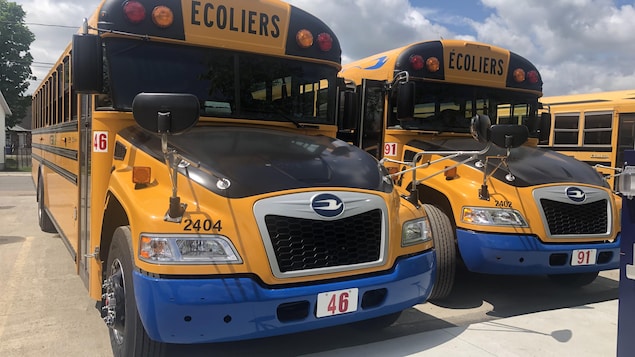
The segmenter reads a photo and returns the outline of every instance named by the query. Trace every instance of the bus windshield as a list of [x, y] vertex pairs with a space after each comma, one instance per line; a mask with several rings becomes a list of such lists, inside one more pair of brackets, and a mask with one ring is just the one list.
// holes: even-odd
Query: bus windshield
[[529, 119], [536, 117], [538, 101], [536, 96], [510, 91], [458, 85], [436, 84], [416, 82], [414, 116], [394, 123], [405, 129], [462, 133], [469, 133], [471, 118], [478, 114], [485, 114], [489, 116], [493, 123], [526, 125]]
[[263, 120], [292, 121], [322, 124], [334, 124], [334, 114], [329, 112], [334, 108], [337, 69], [326, 65], [288, 60], [274, 57], [207, 48], [178, 46], [153, 42], [112, 38], [105, 40], [107, 74], [106, 95], [99, 98], [98, 109], [107, 110], [131, 110], [134, 97], [140, 92], [158, 92], [189, 93], [198, 97], [201, 105], [201, 116], [208, 116]]

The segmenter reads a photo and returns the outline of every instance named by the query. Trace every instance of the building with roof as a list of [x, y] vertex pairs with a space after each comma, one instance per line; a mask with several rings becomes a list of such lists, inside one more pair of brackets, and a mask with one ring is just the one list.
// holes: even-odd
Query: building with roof
[[0, 156], [0, 170], [4, 170], [5, 166], [5, 153], [4, 149], [6, 149], [7, 145], [6, 117], [7, 115], [11, 115], [12, 113], [4, 97], [0, 91], [0, 147], [3, 148], [3, 152]]

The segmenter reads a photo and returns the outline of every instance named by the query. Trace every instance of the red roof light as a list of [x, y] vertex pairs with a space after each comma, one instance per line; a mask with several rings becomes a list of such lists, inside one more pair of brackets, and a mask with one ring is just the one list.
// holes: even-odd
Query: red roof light
[[123, 4], [123, 9], [125, 17], [133, 24], [137, 24], [141, 22], [145, 19], [146, 15], [146, 9], [140, 2], [132, 0], [134, 1], [128, 1]]
[[318, 46], [323, 52], [327, 52], [331, 50], [333, 42], [333, 40], [330, 34], [326, 33], [320, 33], [317, 37]]
[[537, 71], [532, 70], [527, 73], [527, 77], [529, 81], [531, 84], [535, 84], [539, 82], [539, 75]]
[[419, 55], [413, 55], [409, 58], [410, 62], [411, 66], [412, 66], [413, 70], [419, 70], [423, 69], [425, 63], [423, 57]]

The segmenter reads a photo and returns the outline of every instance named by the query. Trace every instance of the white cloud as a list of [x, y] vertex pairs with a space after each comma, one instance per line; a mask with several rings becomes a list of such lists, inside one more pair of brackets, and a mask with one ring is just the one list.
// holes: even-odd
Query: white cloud
[[443, 26], [432, 23], [427, 18], [424, 10], [413, 7], [408, 0], [366, 0], [340, 1], [290, 0], [289, 3], [311, 13], [324, 20], [339, 38], [343, 51], [342, 61], [345, 63], [380, 52], [405, 45], [412, 42], [450, 36], [451, 32]]
[[512, 2], [503, 0], [482, 0], [483, 4], [491, 8], [495, 12], [483, 23], [473, 22], [477, 40], [509, 48], [535, 63], [543, 75], [545, 95], [624, 89], [634, 88], [632, 64], [635, 60], [635, 42], [632, 35], [635, 31], [635, 11], [631, 5], [617, 7], [611, 0], [564, 0], [560, 1], [542, 0], [521, 0]]

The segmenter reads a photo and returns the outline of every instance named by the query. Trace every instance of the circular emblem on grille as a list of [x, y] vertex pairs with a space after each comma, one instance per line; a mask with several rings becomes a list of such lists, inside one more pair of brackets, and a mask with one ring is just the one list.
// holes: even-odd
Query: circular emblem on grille
[[344, 204], [342, 200], [338, 197], [332, 194], [320, 194], [311, 198], [311, 207], [318, 215], [331, 218], [340, 215], [344, 210]]
[[581, 202], [585, 201], [586, 197], [586, 196], [585, 192], [581, 189], [577, 187], [568, 187], [566, 190], [566, 194], [569, 199], [575, 202]]

